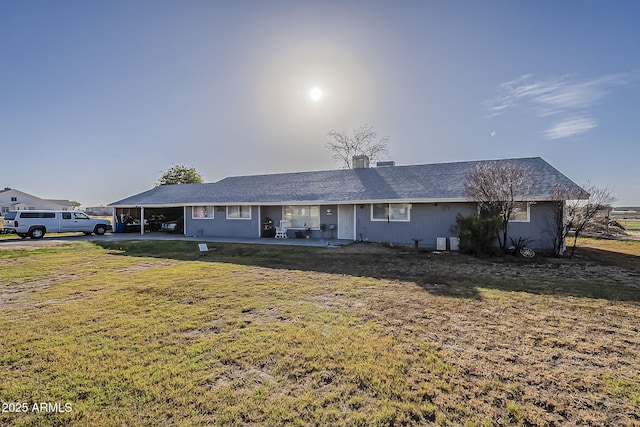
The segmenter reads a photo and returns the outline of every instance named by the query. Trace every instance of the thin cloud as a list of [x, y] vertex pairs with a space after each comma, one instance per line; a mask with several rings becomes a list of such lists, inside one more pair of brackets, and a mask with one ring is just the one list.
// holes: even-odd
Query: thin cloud
[[593, 116], [593, 110], [611, 91], [613, 87], [628, 84], [623, 74], [611, 74], [596, 79], [580, 81], [567, 75], [563, 76], [539, 79], [533, 74], [526, 74], [518, 78], [502, 83], [499, 88], [499, 94], [493, 99], [486, 102], [490, 117], [498, 116], [510, 109], [518, 109], [533, 113], [537, 116], [543, 118], [554, 117], [559, 118], [543, 134], [549, 139], [563, 138], [586, 132], [597, 126], [597, 121]]
[[556, 139], [569, 137], [584, 133], [596, 127], [597, 127], [597, 121], [590, 117], [577, 117], [554, 123], [551, 128], [547, 129], [544, 133], [545, 139]]

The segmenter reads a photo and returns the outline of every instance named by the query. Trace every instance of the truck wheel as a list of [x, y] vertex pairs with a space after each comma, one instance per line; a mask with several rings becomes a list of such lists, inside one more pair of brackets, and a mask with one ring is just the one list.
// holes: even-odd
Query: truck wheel
[[106, 231], [106, 227], [103, 225], [97, 225], [94, 230], [94, 233], [97, 235], [104, 235]]
[[30, 230], [29, 235], [32, 239], [38, 239], [42, 238], [45, 234], [45, 229], [40, 227], [35, 227]]

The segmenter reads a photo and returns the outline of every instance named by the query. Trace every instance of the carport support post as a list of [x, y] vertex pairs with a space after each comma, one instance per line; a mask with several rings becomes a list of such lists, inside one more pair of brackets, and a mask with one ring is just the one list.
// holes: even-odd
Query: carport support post
[[144, 220], [145, 216], [144, 215], [144, 207], [141, 207], [141, 213], [140, 224], [141, 228], [140, 233], [142, 235], [144, 235], [144, 226], [145, 228]]

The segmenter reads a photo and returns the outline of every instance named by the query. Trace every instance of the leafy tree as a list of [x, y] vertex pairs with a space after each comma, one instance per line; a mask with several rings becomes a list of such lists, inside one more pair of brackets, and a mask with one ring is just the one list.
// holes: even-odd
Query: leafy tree
[[506, 161], [508, 162], [487, 162], [477, 163], [468, 176], [465, 185], [465, 194], [471, 199], [477, 202], [481, 211], [491, 217], [499, 217], [501, 221], [495, 231], [497, 235], [500, 248], [505, 249], [508, 237], [508, 225], [517, 202], [527, 202], [530, 195], [530, 190], [535, 184], [535, 178], [531, 170], [528, 166]]
[[176, 165], [163, 173], [157, 183], [156, 186], [163, 185], [186, 184], [193, 183], [202, 183], [204, 178], [197, 172], [195, 168], [182, 165]]
[[354, 167], [353, 160], [354, 156], [366, 155], [372, 163], [381, 160], [388, 152], [388, 146], [390, 139], [388, 136], [378, 138], [377, 134], [370, 125], [365, 125], [360, 128], [349, 133], [345, 130], [340, 132], [332, 130], [327, 134], [333, 139], [326, 143], [326, 148], [333, 152], [332, 158], [338, 163], [339, 167], [343, 169], [350, 169]]

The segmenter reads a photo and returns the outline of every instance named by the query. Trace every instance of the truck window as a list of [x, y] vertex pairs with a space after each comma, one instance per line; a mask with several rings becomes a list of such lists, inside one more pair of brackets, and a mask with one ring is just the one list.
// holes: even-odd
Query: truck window
[[62, 215], [62, 219], [67, 219], [67, 220], [71, 219], [71, 213], [69, 212], [63, 212]]
[[21, 212], [20, 217], [21, 218], [55, 218], [55, 212]]
[[75, 214], [74, 212], [75, 219], [90, 219], [86, 214], [78, 212], [76, 212]]
[[9, 212], [4, 216], [5, 220], [14, 220], [16, 216], [16, 212]]

